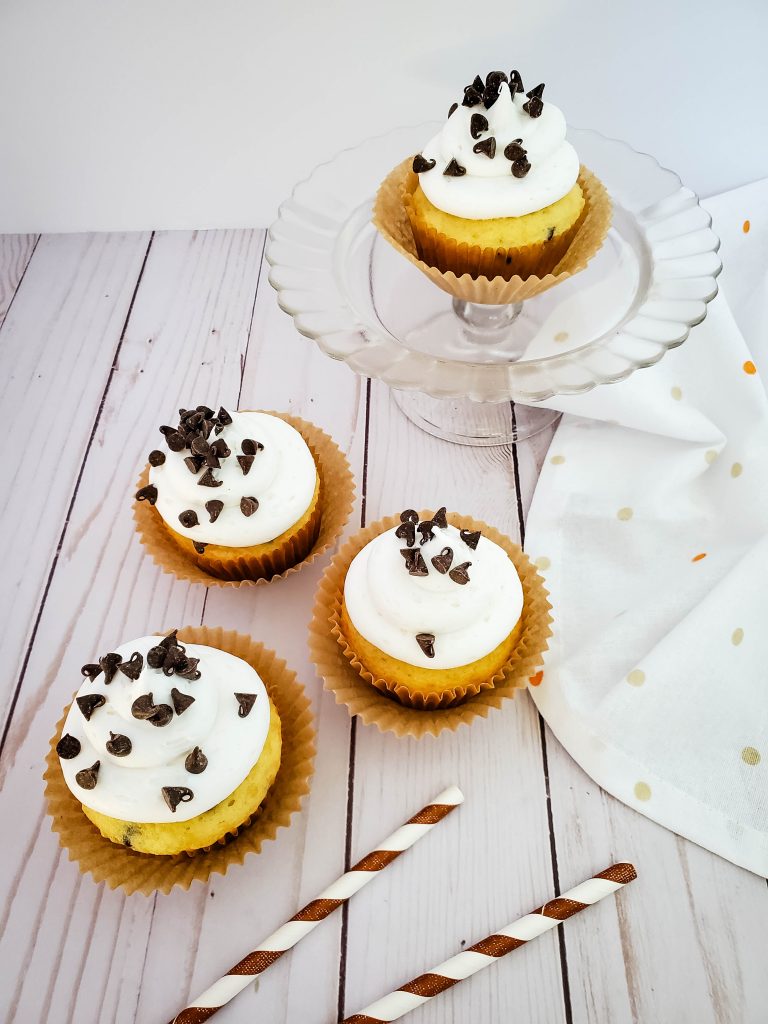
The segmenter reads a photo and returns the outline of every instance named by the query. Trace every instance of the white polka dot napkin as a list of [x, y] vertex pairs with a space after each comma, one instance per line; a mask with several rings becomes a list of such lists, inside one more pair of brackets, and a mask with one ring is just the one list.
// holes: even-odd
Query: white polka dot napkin
[[553, 732], [576, 761], [608, 792], [671, 830], [760, 875], [768, 875], [768, 404], [760, 370], [768, 370], [768, 179], [705, 202], [724, 245], [721, 293], [683, 347], [622, 383], [550, 403], [566, 412], [547, 456], [528, 519], [525, 549], [541, 568], [552, 595], [556, 630], [542, 677], [535, 677], [530, 693]]

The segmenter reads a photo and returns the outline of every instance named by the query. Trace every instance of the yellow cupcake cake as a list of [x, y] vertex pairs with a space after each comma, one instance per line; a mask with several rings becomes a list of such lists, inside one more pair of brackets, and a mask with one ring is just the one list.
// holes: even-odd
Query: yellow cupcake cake
[[514, 564], [504, 549], [475, 531], [462, 530], [450, 524], [444, 507], [432, 517], [421, 521], [417, 511], [408, 509], [400, 515], [400, 526], [381, 533], [363, 547], [350, 564], [345, 577], [340, 624], [340, 640], [375, 685], [421, 706], [428, 695], [437, 695], [444, 703], [455, 702], [489, 684], [511, 658], [520, 637], [524, 592]]
[[162, 521], [168, 540], [201, 568], [217, 578], [235, 580], [270, 578], [303, 560], [312, 549], [321, 526], [321, 482], [313, 454], [299, 431], [278, 416], [254, 411], [229, 412], [222, 407], [217, 413], [203, 404], [191, 410], [181, 409], [178, 425], [160, 427], [168, 451], [157, 449], [149, 454], [149, 482], [135, 494], [138, 501], [148, 501]]
[[232, 836], [256, 815], [277, 775], [281, 760], [281, 722], [259, 675], [247, 662], [215, 647], [180, 643], [174, 631], [164, 638], [146, 637], [121, 646], [82, 668], [86, 678], [70, 708], [56, 748], [67, 787], [80, 802], [84, 813], [107, 839], [140, 852], [168, 856], [210, 848]]

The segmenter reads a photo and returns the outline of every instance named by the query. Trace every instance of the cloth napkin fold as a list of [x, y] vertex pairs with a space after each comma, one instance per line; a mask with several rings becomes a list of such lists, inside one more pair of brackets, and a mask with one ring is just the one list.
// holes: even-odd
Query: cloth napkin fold
[[546, 403], [566, 413], [554, 437], [537, 486], [527, 524], [526, 549], [544, 574], [554, 605], [555, 633], [540, 681], [530, 691], [544, 719], [571, 756], [609, 793], [671, 830], [760, 875], [768, 875], [768, 403], [759, 370], [768, 326], [768, 179], [705, 202], [722, 243], [724, 268], [720, 293], [684, 345], [622, 383]]

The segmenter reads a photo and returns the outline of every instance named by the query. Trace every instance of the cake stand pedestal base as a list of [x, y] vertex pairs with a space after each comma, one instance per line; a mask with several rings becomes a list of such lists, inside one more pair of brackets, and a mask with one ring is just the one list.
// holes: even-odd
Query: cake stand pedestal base
[[528, 440], [556, 423], [561, 414], [554, 410], [511, 402], [483, 403], [464, 398], [437, 399], [419, 392], [392, 390], [393, 399], [408, 418], [426, 432], [450, 442], [474, 446], [490, 446], [516, 443]]

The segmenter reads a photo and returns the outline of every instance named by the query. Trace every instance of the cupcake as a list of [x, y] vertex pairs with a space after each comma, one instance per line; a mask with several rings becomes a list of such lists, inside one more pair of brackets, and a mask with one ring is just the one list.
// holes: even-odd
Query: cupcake
[[339, 621], [339, 639], [369, 681], [406, 703], [418, 706], [447, 706], [492, 685], [512, 656], [521, 635], [524, 598], [520, 578], [508, 552], [476, 530], [458, 528], [449, 523], [443, 507], [432, 517], [421, 521], [416, 510], [403, 511], [399, 524], [378, 534], [357, 552], [346, 571]]
[[281, 720], [260, 676], [248, 662], [217, 648], [179, 641], [175, 630], [162, 639], [154, 635], [130, 642], [83, 666], [84, 681], [66, 715], [56, 749], [65, 784], [104, 838], [140, 853], [166, 857], [206, 850], [236, 835], [255, 816], [273, 784], [281, 764]]
[[201, 570], [224, 581], [267, 579], [302, 561], [313, 548], [321, 528], [321, 480], [314, 454], [302, 433], [282, 417], [262, 412], [217, 410], [201, 405], [192, 410], [181, 409], [177, 426], [160, 426], [165, 444], [149, 454], [148, 481], [140, 486], [135, 499], [150, 504], [161, 525], [163, 539]]

